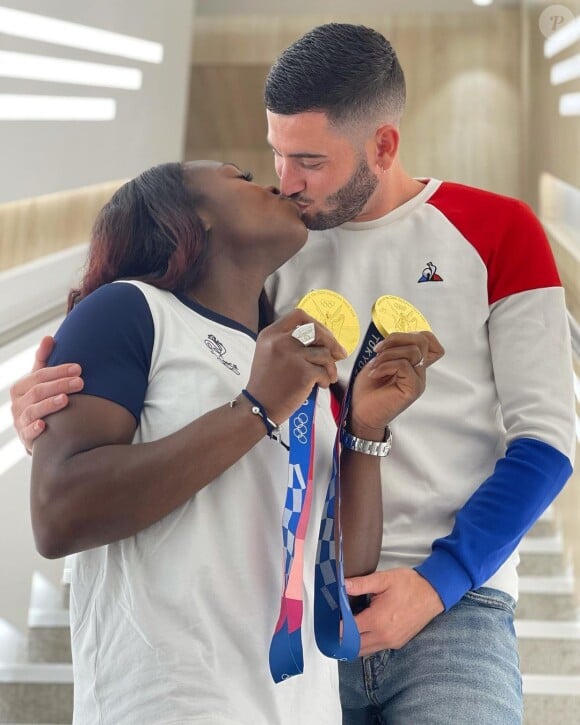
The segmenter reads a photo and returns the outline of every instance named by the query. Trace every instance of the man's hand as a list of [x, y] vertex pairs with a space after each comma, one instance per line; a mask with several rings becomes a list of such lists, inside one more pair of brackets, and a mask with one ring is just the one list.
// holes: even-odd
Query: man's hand
[[436, 616], [445, 610], [437, 593], [426, 579], [413, 570], [406, 568], [397, 568], [391, 570], [377, 572], [366, 576], [350, 578], [346, 582], [346, 590], [349, 596], [371, 595], [371, 605], [355, 617], [361, 637], [361, 645], [360, 656], [368, 655], [384, 649], [398, 649], [402, 647], [417, 634]]
[[386, 426], [397, 416], [413, 403], [424, 392], [426, 381], [426, 368], [439, 360], [444, 354], [443, 348], [433, 333], [425, 331], [410, 333], [391, 333], [374, 347], [376, 355], [365, 365], [357, 376], [353, 386], [351, 417], [348, 428], [359, 437], [375, 440], [378, 432], [382, 435]]
[[33, 442], [42, 433], [46, 425], [43, 418], [68, 406], [68, 394], [82, 390], [81, 367], [77, 364], [65, 364], [55, 367], [45, 367], [54, 346], [53, 337], [44, 337], [41, 342], [37, 351], [31, 373], [25, 376], [12, 385], [10, 389], [11, 405], [14, 426], [27, 451], [31, 452]]

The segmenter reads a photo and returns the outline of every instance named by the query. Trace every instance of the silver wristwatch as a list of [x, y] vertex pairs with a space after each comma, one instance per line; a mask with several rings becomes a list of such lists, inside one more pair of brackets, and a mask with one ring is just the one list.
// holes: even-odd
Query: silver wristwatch
[[392, 441], [392, 434], [388, 426], [385, 430], [385, 435], [383, 441], [372, 441], [356, 437], [350, 433], [343, 429], [341, 435], [341, 444], [346, 448], [361, 453], [373, 456], [384, 457], [388, 455], [391, 449]]

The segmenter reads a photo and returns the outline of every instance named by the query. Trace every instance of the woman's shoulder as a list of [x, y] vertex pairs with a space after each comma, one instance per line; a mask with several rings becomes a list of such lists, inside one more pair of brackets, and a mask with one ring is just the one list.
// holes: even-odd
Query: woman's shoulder
[[116, 338], [125, 339], [136, 337], [147, 340], [152, 344], [154, 328], [150, 307], [146, 298], [140, 289], [135, 284], [115, 282], [103, 285], [78, 302], [65, 318], [56, 335], [57, 341], [69, 340], [77, 345], [83, 342], [111, 341]]
[[102, 308], [115, 308], [120, 304], [128, 304], [134, 306], [147, 306], [146, 297], [140, 283], [136, 283], [131, 280], [121, 280], [102, 285], [78, 302], [70, 313], [83, 310], [83, 314]]

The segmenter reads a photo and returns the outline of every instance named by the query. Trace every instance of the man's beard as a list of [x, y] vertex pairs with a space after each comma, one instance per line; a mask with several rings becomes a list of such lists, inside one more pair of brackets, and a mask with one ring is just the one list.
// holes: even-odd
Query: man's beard
[[377, 186], [378, 180], [371, 171], [366, 160], [362, 158], [350, 178], [343, 187], [327, 198], [325, 204], [331, 208], [326, 211], [319, 211], [309, 216], [307, 209], [302, 219], [309, 230], [322, 230], [336, 227], [356, 217], [361, 212]]

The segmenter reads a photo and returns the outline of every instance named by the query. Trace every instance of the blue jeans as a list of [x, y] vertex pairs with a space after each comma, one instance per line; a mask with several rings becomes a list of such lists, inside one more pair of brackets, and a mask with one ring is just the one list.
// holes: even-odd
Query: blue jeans
[[458, 604], [436, 618], [404, 647], [398, 650], [386, 650], [353, 661], [339, 663], [341, 700], [343, 711], [343, 725], [522, 725], [522, 693], [517, 644], [513, 623], [515, 602], [509, 595], [494, 589], [484, 587], [466, 594]]

